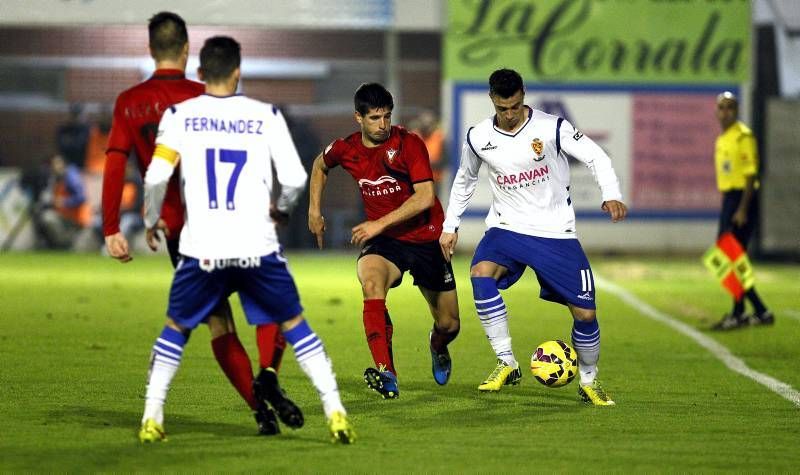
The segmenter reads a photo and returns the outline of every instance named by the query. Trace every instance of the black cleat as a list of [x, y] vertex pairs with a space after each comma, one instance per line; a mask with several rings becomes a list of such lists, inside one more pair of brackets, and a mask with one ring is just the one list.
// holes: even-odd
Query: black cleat
[[261, 401], [258, 408], [254, 413], [254, 416], [258, 426], [258, 433], [261, 435], [276, 435], [280, 433], [280, 429], [274, 411]]
[[750, 325], [770, 325], [774, 324], [775, 319], [774, 314], [768, 310], [764, 312], [764, 313], [752, 316], [750, 319]]
[[711, 330], [718, 331], [725, 331], [745, 327], [749, 325], [749, 320], [746, 316], [740, 315], [726, 314], [722, 319], [711, 327]]
[[267, 368], [261, 370], [258, 376], [253, 383], [253, 389], [256, 399], [266, 406], [268, 404], [273, 408], [281, 422], [290, 427], [296, 429], [302, 427], [304, 423], [304, 418], [302, 412], [299, 407], [286, 397], [285, 393], [281, 388], [278, 382], [277, 374], [273, 368]]

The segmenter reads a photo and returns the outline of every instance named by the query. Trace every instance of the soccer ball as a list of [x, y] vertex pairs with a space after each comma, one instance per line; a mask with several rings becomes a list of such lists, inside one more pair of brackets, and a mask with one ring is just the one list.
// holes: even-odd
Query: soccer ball
[[531, 371], [536, 380], [548, 387], [561, 387], [571, 382], [575, 377], [578, 371], [577, 355], [574, 349], [566, 343], [560, 340], [552, 340], [541, 343], [536, 349], [532, 355], [531, 360]]

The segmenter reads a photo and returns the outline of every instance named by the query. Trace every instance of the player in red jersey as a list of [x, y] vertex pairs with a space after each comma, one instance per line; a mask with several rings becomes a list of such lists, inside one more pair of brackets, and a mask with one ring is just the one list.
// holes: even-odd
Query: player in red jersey
[[398, 398], [397, 375], [392, 354], [393, 327], [385, 302], [389, 289], [400, 285], [405, 271], [409, 271], [429, 305], [434, 321], [430, 337], [433, 377], [439, 385], [447, 384], [451, 371], [451, 360], [447, 346], [458, 334], [460, 327], [454, 277], [450, 263], [444, 257], [438, 242], [444, 218], [442, 207], [435, 194], [431, 168], [424, 142], [417, 136], [401, 127], [390, 125], [394, 103], [391, 95], [380, 83], [362, 84], [355, 93], [355, 119], [361, 130], [346, 138], [334, 141], [314, 161], [310, 183], [309, 229], [316, 236], [318, 245], [322, 249], [325, 222], [321, 212], [321, 199], [330, 168], [340, 165], [358, 182], [368, 220], [352, 228], [351, 243], [363, 246], [358, 259], [357, 271], [364, 298], [363, 321], [366, 335], [376, 368], [367, 368], [363, 376], [369, 387], [387, 398]]
[[[151, 78], [121, 93], [116, 101], [105, 162], [103, 186], [103, 228], [107, 250], [110, 256], [124, 263], [132, 260], [127, 240], [119, 229], [120, 205], [128, 156], [132, 149], [136, 153], [139, 169], [143, 177], [151, 160], [155, 146], [155, 137], [162, 114], [172, 105], [204, 93], [205, 89], [203, 84], [186, 79], [184, 74], [189, 50], [187, 29], [184, 20], [176, 14], [162, 11], [151, 18], [148, 26], [150, 52], [156, 64], [156, 70]], [[224, 373], [255, 413], [260, 433], [267, 435], [279, 433], [275, 415], [261, 396], [268, 391], [273, 394], [280, 392], [274, 372], [269, 370], [279, 366], [285, 342], [276, 324], [258, 326], [256, 332], [262, 370], [254, 385], [253, 371], [249, 357], [236, 334], [229, 303], [225, 301], [207, 319], [212, 337], [212, 350]], [[177, 172], [168, 185], [159, 225], [166, 237], [167, 246], [173, 266], [177, 265], [179, 236], [184, 222], [184, 209], [180, 194]]]

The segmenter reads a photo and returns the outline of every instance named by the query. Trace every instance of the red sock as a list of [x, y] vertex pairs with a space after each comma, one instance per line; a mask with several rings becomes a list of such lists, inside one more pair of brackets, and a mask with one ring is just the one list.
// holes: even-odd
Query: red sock
[[231, 383], [250, 407], [254, 411], [258, 405], [252, 392], [253, 372], [250, 360], [236, 333], [229, 333], [216, 338], [211, 341], [213, 352], [218, 363]]
[[259, 360], [261, 368], [267, 368], [272, 367], [277, 372], [282, 361], [282, 356], [286, 345], [286, 341], [277, 324], [267, 324], [257, 326], [256, 333], [257, 344], [259, 351]]
[[385, 299], [364, 299], [363, 318], [364, 328], [368, 344], [374, 360], [375, 364], [379, 369], [382, 364], [388, 370], [396, 374], [392, 359], [390, 345], [390, 337], [392, 330], [391, 323], [387, 321], [386, 314]]
[[453, 341], [459, 333], [458, 329], [452, 332], [444, 332], [439, 329], [435, 323], [434, 324], [431, 335], [430, 342], [430, 346], [435, 352], [440, 353], [444, 351], [449, 343]]

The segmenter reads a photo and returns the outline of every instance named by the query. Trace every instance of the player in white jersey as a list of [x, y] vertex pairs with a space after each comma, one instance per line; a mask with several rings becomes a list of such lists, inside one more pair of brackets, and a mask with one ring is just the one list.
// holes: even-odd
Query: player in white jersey
[[[164, 114], [159, 128], [154, 155], [145, 177], [145, 220], [148, 244], [156, 247], [159, 216], [167, 184], [177, 164], [181, 162], [181, 180], [186, 209], [186, 221], [180, 236], [181, 260], [177, 266], [170, 293], [166, 324], [153, 349], [140, 440], [146, 442], [165, 440], [163, 425], [163, 406], [169, 386], [179, 366], [183, 350], [190, 333], [217, 304], [237, 291], [250, 324], [279, 323], [286, 339], [294, 348], [299, 364], [319, 392], [333, 441], [348, 443], [354, 441], [354, 434], [341, 401], [333, 370], [322, 343], [304, 319], [297, 290], [276, 237], [275, 222], [286, 220], [307, 178], [282, 116], [273, 106], [235, 94], [240, 76], [240, 45], [230, 37], [213, 37], [206, 41], [200, 53], [200, 76], [206, 84], [206, 94], [178, 104]], [[294, 429], [303, 425], [302, 413], [282, 393], [273, 372], [274, 383], [264, 396], [285, 423]], [[271, 204], [272, 169], [274, 165], [282, 191], [276, 205]]]
[[502, 69], [494, 72], [489, 79], [490, 95], [496, 114], [469, 129], [462, 152], [461, 162], [453, 184], [440, 242], [445, 257], [452, 255], [457, 241], [460, 218], [475, 190], [480, 166], [485, 163], [488, 168], [493, 199], [486, 221], [488, 230], [476, 249], [471, 268], [471, 278], [477, 313], [497, 357], [496, 367], [478, 389], [482, 391], [499, 391], [503, 385], [517, 385], [522, 374], [512, 350], [507, 311], [498, 289], [507, 289], [520, 278], [526, 267], [533, 268], [541, 287], [540, 298], [567, 305], [573, 317], [572, 341], [579, 358], [580, 383], [579, 394], [584, 401], [597, 405], [614, 405], [596, 378], [599, 355], [600, 337], [595, 308], [595, 290], [590, 265], [576, 237], [575, 216], [569, 193], [570, 182], [568, 156], [581, 161], [591, 170], [602, 192], [602, 207], [615, 223], [625, 218], [627, 210], [621, 199], [618, 181], [609, 158], [603, 150], [564, 119], [524, 106], [524, 88], [521, 76], [513, 70]]

